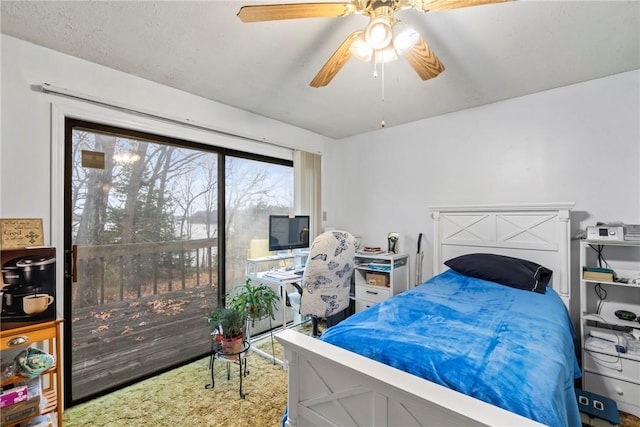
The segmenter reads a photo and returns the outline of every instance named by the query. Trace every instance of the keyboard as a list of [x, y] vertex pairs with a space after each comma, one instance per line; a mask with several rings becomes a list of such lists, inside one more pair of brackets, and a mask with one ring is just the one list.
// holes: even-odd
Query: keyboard
[[291, 271], [269, 271], [264, 274], [265, 276], [281, 280], [285, 280], [297, 278], [298, 276], [293, 273], [295, 272]]

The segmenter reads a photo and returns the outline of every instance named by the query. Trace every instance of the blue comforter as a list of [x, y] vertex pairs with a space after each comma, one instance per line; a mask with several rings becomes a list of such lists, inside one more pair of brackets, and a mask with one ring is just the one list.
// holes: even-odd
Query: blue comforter
[[423, 284], [363, 311], [326, 330], [322, 340], [384, 363], [550, 426], [581, 426], [573, 384], [574, 379], [581, 376], [575, 353], [573, 329], [566, 308], [557, 293], [550, 288], [543, 294], [515, 289], [495, 283], [473, 278], [448, 270]]

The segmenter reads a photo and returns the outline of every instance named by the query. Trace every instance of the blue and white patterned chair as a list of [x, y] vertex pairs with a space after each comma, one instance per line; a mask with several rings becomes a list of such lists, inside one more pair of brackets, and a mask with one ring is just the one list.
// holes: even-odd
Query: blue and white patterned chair
[[297, 287], [300, 295], [289, 295], [290, 299], [296, 307], [296, 297], [300, 297], [300, 315], [305, 316], [311, 316], [313, 327], [313, 336], [319, 336], [317, 322], [319, 318], [327, 318], [341, 312], [349, 307], [350, 297], [351, 279], [355, 262], [355, 237], [345, 231], [329, 231], [321, 234], [315, 238], [310, 248], [309, 256], [302, 277], [301, 284]]

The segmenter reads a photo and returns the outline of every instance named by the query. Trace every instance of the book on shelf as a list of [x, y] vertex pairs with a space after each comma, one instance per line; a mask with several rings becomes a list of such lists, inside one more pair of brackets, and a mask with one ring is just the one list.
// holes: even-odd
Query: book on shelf
[[614, 274], [615, 272], [613, 269], [601, 267], [590, 267], [586, 266], [588, 267], [583, 267], [583, 271], [596, 272], [603, 273], [607, 273]]
[[[383, 271], [390, 271], [391, 269], [391, 263], [379, 263], [371, 262], [367, 265], [370, 269], [374, 270]], [[397, 263], [394, 263], [394, 269], [399, 267], [403, 264], [399, 262], [395, 262]]]
[[362, 249], [358, 250], [358, 254], [367, 255], [375, 255], [385, 253], [385, 252], [381, 247], [373, 246], [364, 246]]
[[606, 274], [602, 273], [598, 273], [584, 272], [583, 275], [583, 279], [588, 280], [602, 281], [613, 282], [615, 278], [611, 275]]
[[615, 274], [614, 270], [605, 268], [595, 267], [583, 267], [583, 279], [590, 280], [596, 280], [609, 281], [613, 282], [615, 278]]
[[374, 263], [372, 262], [367, 265], [368, 268], [373, 270], [384, 271], [390, 271], [391, 269], [391, 265], [387, 263], [388, 264], [378, 263]]

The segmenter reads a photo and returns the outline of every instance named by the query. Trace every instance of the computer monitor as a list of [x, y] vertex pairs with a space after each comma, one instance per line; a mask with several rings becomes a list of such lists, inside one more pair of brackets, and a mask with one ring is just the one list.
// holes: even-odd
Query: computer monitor
[[269, 251], [278, 251], [305, 248], [309, 248], [309, 233], [310, 219], [309, 215], [269, 215]]

